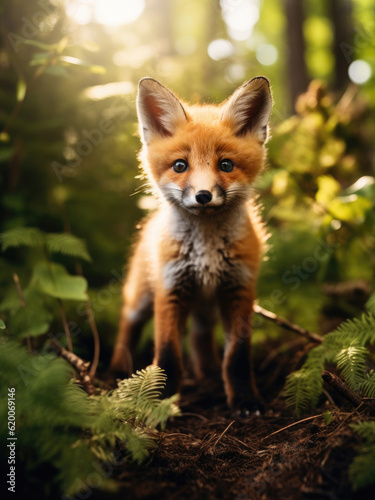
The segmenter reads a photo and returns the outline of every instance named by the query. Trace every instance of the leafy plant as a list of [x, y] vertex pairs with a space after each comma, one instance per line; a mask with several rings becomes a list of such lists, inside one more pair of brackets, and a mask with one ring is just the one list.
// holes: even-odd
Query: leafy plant
[[[42, 485], [46, 479], [37, 473], [45, 463], [52, 465], [56, 471], [53, 480], [66, 495], [73, 495], [83, 485], [87, 484], [90, 474], [102, 470], [102, 463], [114, 465], [128, 459], [140, 463], [146, 459], [155, 445], [156, 427], [165, 425], [168, 418], [179, 414], [175, 396], [161, 401], [160, 395], [167, 377], [159, 367], [153, 366], [139, 372], [130, 379], [122, 382], [118, 388], [111, 392], [89, 397], [81, 388], [69, 381], [71, 370], [65, 361], [55, 358], [55, 354], [47, 350], [34, 357], [13, 342], [5, 342], [0, 350], [1, 414], [1, 435], [6, 435], [7, 387], [14, 387], [16, 391], [16, 434], [23, 437], [17, 443], [17, 452], [23, 464], [27, 464], [25, 480], [38, 478]], [[102, 488], [113, 489], [115, 484], [103, 471], [102, 478]]]
[[86, 246], [83, 240], [67, 233], [51, 233], [47, 234], [39, 229], [31, 227], [25, 228], [15, 228], [5, 232], [0, 235], [0, 240], [2, 244], [2, 250], [5, 251], [9, 248], [14, 247], [20, 247], [20, 246], [45, 248], [46, 251], [52, 253], [58, 253], [85, 260], [89, 262], [92, 260], [88, 252]]
[[84, 241], [70, 234], [46, 233], [36, 228], [28, 228], [15, 228], [1, 234], [0, 239], [3, 251], [24, 246], [30, 249], [39, 249], [39, 259], [33, 261], [30, 281], [23, 290], [23, 301], [17, 295], [13, 283], [0, 305], [0, 311], [7, 312], [10, 332], [18, 338], [38, 336], [47, 332], [53, 319], [51, 311], [53, 304], [53, 300], [68, 300], [87, 301], [87, 280], [81, 276], [72, 276], [64, 266], [51, 260], [50, 255], [55, 253], [88, 261], [91, 260]]
[[363, 393], [364, 396], [373, 397], [375, 390], [375, 378], [374, 373], [366, 369], [366, 360], [370, 355], [367, 346], [375, 344], [375, 316], [372, 312], [368, 312], [359, 319], [350, 320], [340, 325], [337, 330], [326, 335], [321, 345], [312, 349], [309, 353], [301, 369], [294, 372], [288, 376], [284, 394], [288, 405], [292, 407], [298, 415], [311, 406], [315, 406], [322, 391], [323, 382], [321, 376], [322, 371], [328, 363], [335, 365], [341, 372], [344, 379], [348, 386], [355, 391]]
[[[343, 377], [347, 385], [356, 392], [371, 398], [375, 398], [375, 374], [373, 370], [367, 368], [367, 361], [371, 356], [368, 346], [375, 345], [375, 294], [373, 294], [367, 303], [368, 313], [363, 314], [361, 318], [348, 321], [339, 326], [337, 330], [326, 335], [321, 345], [311, 350], [301, 369], [289, 374], [284, 393], [288, 405], [294, 408], [297, 415], [312, 406], [316, 406], [323, 387], [323, 383], [321, 375], [322, 371], [327, 364], [335, 365]], [[375, 482], [375, 421], [365, 421], [350, 426], [364, 441], [352, 463], [349, 470], [350, 481], [355, 491]]]
[[349, 469], [349, 477], [354, 489], [354, 491], [374, 483], [375, 479], [375, 421], [364, 421], [351, 425], [351, 428], [362, 438], [363, 442], [356, 457], [354, 459]]

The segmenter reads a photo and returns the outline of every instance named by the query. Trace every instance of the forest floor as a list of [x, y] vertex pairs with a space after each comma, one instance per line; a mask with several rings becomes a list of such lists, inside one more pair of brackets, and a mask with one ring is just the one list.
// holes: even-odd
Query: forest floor
[[[348, 469], [358, 449], [359, 442], [349, 425], [365, 417], [366, 410], [359, 408], [355, 410], [342, 399], [339, 406], [326, 403], [323, 409], [313, 411], [298, 419], [286, 406], [282, 397], [269, 395], [265, 410], [260, 416], [253, 415], [245, 419], [234, 418], [227, 407], [223, 388], [214, 386], [198, 387], [190, 378], [185, 378], [180, 403], [182, 415], [169, 421], [165, 431], [158, 434], [158, 445], [149, 462], [142, 466], [130, 465], [120, 467], [115, 474], [120, 484], [120, 491], [112, 498], [169, 500], [232, 499], [238, 500], [277, 499], [327, 499], [338, 500], [375, 498], [375, 487], [353, 492], [349, 482]], [[327, 424], [322, 414], [329, 408], [334, 414], [331, 423]], [[106, 499], [113, 497], [106, 495]]]

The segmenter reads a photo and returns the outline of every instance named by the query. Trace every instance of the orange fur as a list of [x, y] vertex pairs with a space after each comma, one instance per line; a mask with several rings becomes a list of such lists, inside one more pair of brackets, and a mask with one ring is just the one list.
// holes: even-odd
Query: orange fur
[[[229, 405], [234, 409], [252, 405], [257, 395], [251, 372], [250, 343], [252, 304], [255, 296], [255, 284], [263, 250], [264, 232], [251, 199], [251, 185], [263, 167], [265, 155], [265, 130], [269, 117], [271, 97], [267, 80], [259, 76], [238, 89], [229, 100], [218, 106], [188, 106], [153, 79], [141, 80], [138, 101], [138, 108], [143, 146], [140, 156], [141, 165], [161, 206], [146, 223], [142, 230], [131, 261], [124, 291], [124, 305], [118, 338], [111, 363], [111, 370], [130, 374], [132, 370], [132, 350], [143, 325], [154, 312], [155, 319], [155, 354], [154, 363], [162, 366], [168, 374], [167, 394], [179, 391], [182, 369], [180, 340], [188, 315], [193, 314], [192, 350], [194, 367], [197, 377], [201, 379], [219, 372], [219, 359], [213, 340], [213, 328], [220, 314], [223, 322], [227, 343], [223, 366], [223, 377]], [[176, 172], [174, 166], [177, 159], [186, 162], [186, 171]], [[229, 161], [232, 171], [223, 171], [222, 160]], [[198, 196], [203, 192], [209, 195], [209, 200]]]

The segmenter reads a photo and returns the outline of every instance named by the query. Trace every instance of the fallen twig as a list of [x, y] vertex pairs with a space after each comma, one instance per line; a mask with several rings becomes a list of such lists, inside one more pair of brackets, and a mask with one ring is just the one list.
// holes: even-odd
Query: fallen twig
[[293, 423], [274, 432], [261, 439], [261, 441], [265, 440], [272, 436], [277, 434], [287, 429], [299, 424], [307, 421], [312, 420], [318, 417], [322, 417], [323, 415], [324, 414], [319, 414], [317, 415], [311, 416]]
[[292, 331], [314, 342], [319, 343], [323, 342], [323, 337], [313, 332], [311, 332], [297, 325], [292, 323], [284, 318], [279, 316], [272, 312], [265, 309], [257, 304], [254, 304], [253, 307], [254, 312], [274, 322], [285, 329]]
[[57, 353], [59, 355], [71, 364], [74, 369], [76, 370], [79, 375], [80, 380], [86, 391], [90, 395], [95, 394], [95, 389], [90, 376], [88, 372], [89, 362], [85, 362], [75, 354], [67, 350], [59, 344], [57, 340], [53, 339], [50, 343], [52, 347]]
[[215, 448], [218, 443], [223, 436], [225, 434], [235, 421], [233, 419], [233, 422], [232, 420], [220, 435], [214, 444], [212, 448]]
[[335, 390], [351, 403], [353, 406], [357, 407], [363, 402], [361, 397], [359, 396], [343, 382], [340, 378], [328, 371], [324, 370], [321, 375], [324, 381], [326, 382]]

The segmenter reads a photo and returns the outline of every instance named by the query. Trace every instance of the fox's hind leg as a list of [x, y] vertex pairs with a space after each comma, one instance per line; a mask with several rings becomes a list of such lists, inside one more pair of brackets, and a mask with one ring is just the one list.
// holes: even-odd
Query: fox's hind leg
[[214, 336], [214, 328], [218, 318], [217, 310], [210, 304], [205, 304], [193, 311], [192, 320], [192, 329], [190, 337], [192, 351], [193, 365], [195, 375], [198, 380], [220, 379], [220, 361], [217, 347]]
[[151, 318], [153, 310], [153, 298], [150, 291], [143, 289], [129, 291], [129, 287], [127, 285], [124, 290], [124, 300], [125, 304], [122, 310], [118, 333], [110, 365], [110, 371], [117, 376], [123, 377], [130, 376], [133, 372], [133, 362], [134, 352], [138, 341], [141, 335], [142, 329], [146, 322]]

